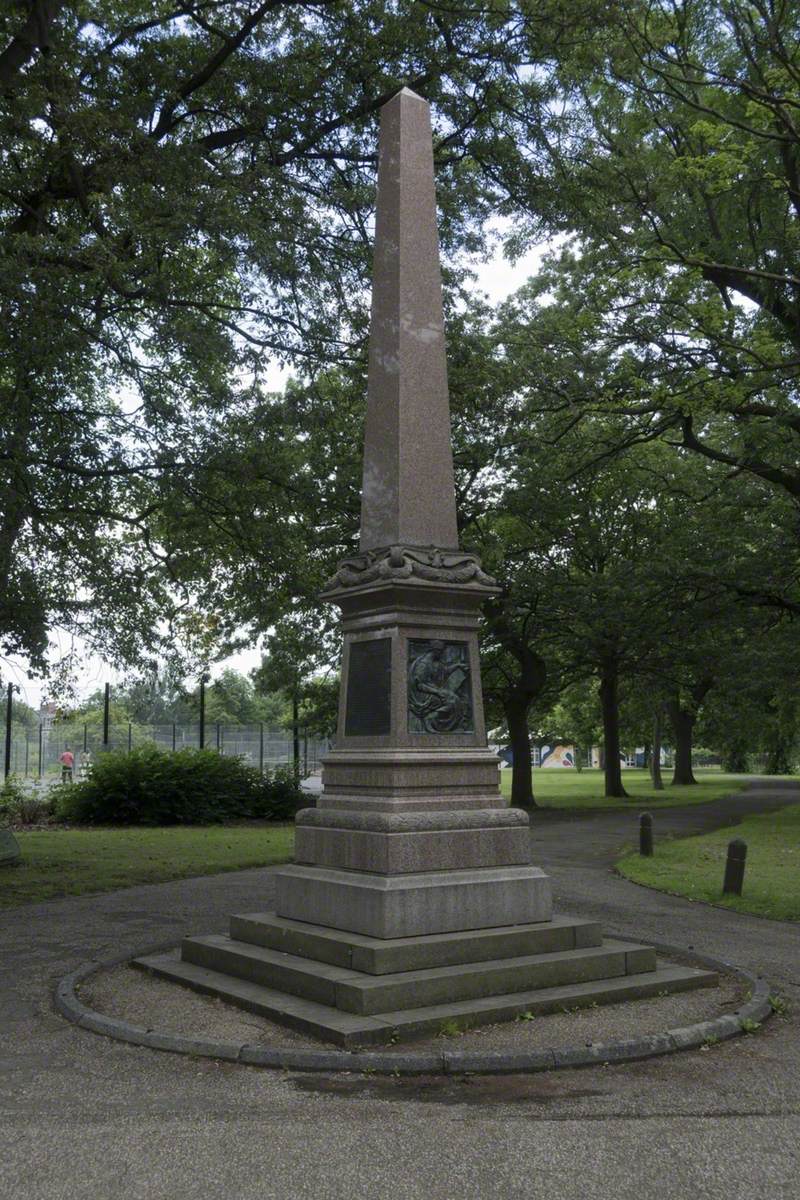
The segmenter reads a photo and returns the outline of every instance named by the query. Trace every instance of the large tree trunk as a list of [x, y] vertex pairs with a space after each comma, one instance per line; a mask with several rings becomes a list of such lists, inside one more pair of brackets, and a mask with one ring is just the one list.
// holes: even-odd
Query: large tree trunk
[[509, 653], [516, 666], [516, 672], [503, 672], [504, 684], [496, 692], [506, 718], [513, 755], [511, 804], [516, 807], [535, 807], [532, 779], [532, 760], [528, 716], [534, 701], [541, 697], [547, 682], [547, 664], [534, 648], [524, 627], [521, 633], [513, 629], [501, 607], [490, 605], [486, 608], [493, 620], [494, 632], [505, 651]]
[[605, 797], [622, 798], [628, 796], [622, 783], [620, 753], [618, 690], [618, 670], [616, 660], [611, 659], [603, 663], [599, 689], [599, 694], [602, 712], [604, 736], [604, 753]]
[[530, 734], [528, 724], [528, 713], [530, 705], [523, 702], [514, 703], [507, 700], [504, 705], [513, 757], [512, 776], [511, 806], [524, 808], [536, 806], [532, 783], [532, 758]]
[[663, 782], [661, 770], [661, 745], [662, 723], [662, 713], [660, 707], [654, 716], [653, 729], [653, 736], [652, 755], [650, 767], [650, 771], [654, 790], [663, 790]]
[[707, 693], [714, 684], [713, 675], [701, 679], [689, 689], [691, 700], [690, 705], [682, 705], [678, 695], [665, 706], [673, 728], [675, 743], [675, 759], [672, 785], [693, 785], [697, 782], [693, 776], [691, 759], [692, 751], [693, 731], [698, 712]]
[[780, 733], [776, 732], [768, 741], [764, 773], [768, 775], [780, 775], [791, 774], [792, 770], [791, 755], [793, 740]]
[[721, 766], [723, 771], [727, 773], [744, 774], [748, 772], [748, 755], [747, 748], [741, 745], [736, 744], [728, 747], [723, 754]]
[[682, 707], [676, 699], [668, 703], [667, 708], [674, 733], [674, 769], [672, 781], [672, 785], [692, 785], [696, 784], [692, 769], [692, 755], [693, 729], [696, 717], [694, 713]]

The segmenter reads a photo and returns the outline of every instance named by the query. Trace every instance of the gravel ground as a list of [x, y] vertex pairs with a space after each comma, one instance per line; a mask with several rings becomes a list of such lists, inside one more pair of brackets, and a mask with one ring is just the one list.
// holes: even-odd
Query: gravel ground
[[[778, 1200], [798, 1200], [800, 1171], [800, 928], [690, 902], [635, 886], [610, 871], [623, 842], [635, 840], [636, 811], [583, 816], [534, 814], [533, 859], [552, 875], [558, 910], [597, 920], [613, 935], [690, 947], [763, 975], [788, 1002], [788, 1014], [768, 1020], [758, 1033], [694, 1051], [637, 1062], [529, 1075], [403, 1077], [275, 1071], [145, 1049], [102, 1037], [65, 1022], [52, 1008], [56, 981], [84, 962], [179, 942], [185, 935], [225, 931], [228, 913], [270, 909], [274, 904], [273, 870], [251, 870], [30, 905], [0, 913], [0, 1195], [22, 1200], [400, 1200]], [[658, 813], [657, 836], [682, 835], [730, 823], [737, 816], [800, 800], [798, 782], [760, 784], [729, 802]]]
[[[736, 1009], [744, 1000], [747, 990], [732, 977], [723, 976], [718, 987], [631, 1002], [590, 1008], [486, 1026], [454, 1036], [433, 1036], [379, 1048], [388, 1051], [452, 1049], [487, 1051], [519, 1051], [626, 1039], [712, 1019]], [[206, 996], [123, 965], [93, 977], [78, 991], [83, 1002], [96, 1011], [149, 1029], [216, 1041], [242, 1041], [279, 1047], [321, 1048], [323, 1043], [217, 999]]]

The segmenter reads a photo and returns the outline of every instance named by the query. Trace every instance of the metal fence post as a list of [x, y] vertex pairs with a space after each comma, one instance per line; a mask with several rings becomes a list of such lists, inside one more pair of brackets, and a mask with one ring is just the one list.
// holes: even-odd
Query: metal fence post
[[6, 722], [5, 743], [4, 776], [7, 778], [10, 772], [11, 764], [11, 744], [12, 722], [12, 704], [13, 692], [15, 685], [9, 681], [7, 688]]
[[205, 685], [209, 678], [207, 674], [203, 673], [200, 677], [199, 684], [199, 702], [200, 714], [199, 737], [199, 748], [204, 750], [205, 746]]
[[261, 775], [263, 776], [264, 770], [264, 725], [261, 721], [259, 729], [259, 770]]
[[104, 692], [103, 734], [103, 744], [104, 750], [108, 750], [109, 745], [110, 688], [110, 684], [106, 682]]
[[43, 723], [40, 722], [38, 732], [38, 776], [41, 780], [43, 773]]
[[128, 753], [130, 753], [132, 749], [132, 725], [129, 721], [128, 726]]
[[172, 748], [173, 754], [176, 750], [176, 724], [174, 721], [172, 724]]

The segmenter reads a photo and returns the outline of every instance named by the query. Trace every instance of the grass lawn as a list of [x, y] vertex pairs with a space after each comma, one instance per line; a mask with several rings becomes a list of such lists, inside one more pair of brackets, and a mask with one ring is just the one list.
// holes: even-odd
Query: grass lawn
[[22, 864], [0, 867], [0, 908], [71, 895], [105, 892], [141, 883], [152, 883], [288, 861], [293, 853], [294, 831], [292, 823], [267, 825], [136, 828], [58, 829], [14, 833], [23, 854]]
[[[750, 816], [739, 824], [699, 836], [656, 843], [653, 858], [643, 858], [637, 853], [628, 854], [616, 864], [620, 873], [631, 880], [671, 893], [724, 906], [735, 910], [783, 920], [800, 920], [800, 804], [776, 812]], [[748, 848], [742, 897], [721, 894], [728, 843], [735, 838], [743, 838]]]
[[[556, 808], [603, 808], [630, 805], [640, 807], [646, 802], [648, 808], [705, 803], [743, 789], [749, 777], [738, 775], [727, 775], [715, 770], [695, 771], [697, 785], [672, 787], [669, 782], [670, 772], [665, 772], [664, 791], [654, 792], [648, 771], [642, 769], [629, 769], [622, 772], [624, 786], [629, 795], [629, 800], [609, 799], [604, 798], [604, 779], [602, 770], [586, 768], [579, 772], [572, 769], [533, 769], [534, 796], [539, 807]], [[501, 787], [504, 795], [511, 796], [511, 768], [501, 770]]]

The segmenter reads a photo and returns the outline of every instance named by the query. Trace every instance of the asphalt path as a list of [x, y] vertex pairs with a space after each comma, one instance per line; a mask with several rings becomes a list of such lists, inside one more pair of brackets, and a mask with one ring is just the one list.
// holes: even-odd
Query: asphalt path
[[[57, 980], [86, 959], [137, 950], [193, 932], [223, 930], [229, 912], [270, 906], [273, 888], [269, 868], [31, 905], [2, 913], [0, 920], [0, 1195], [35, 1200], [103, 1200], [107, 1197], [248, 1200], [258, 1198], [481, 1200], [485, 1197], [546, 1197], [550, 1200], [702, 1197], [723, 1200], [800, 1198], [800, 926], [742, 915], [650, 891], [615, 876], [610, 867], [622, 844], [635, 841], [638, 807], [626, 811], [534, 814], [534, 859], [552, 874], [558, 910], [599, 918], [610, 931], [694, 948], [765, 974], [790, 1004], [789, 1016], [771, 1019], [759, 1033], [699, 1051], [633, 1064], [524, 1076], [416, 1079], [283, 1073], [158, 1053], [98, 1037], [66, 1023], [52, 1010], [52, 990]], [[656, 834], [702, 832], [742, 815], [800, 800], [798, 785], [763, 783], [722, 804], [655, 812]]]

